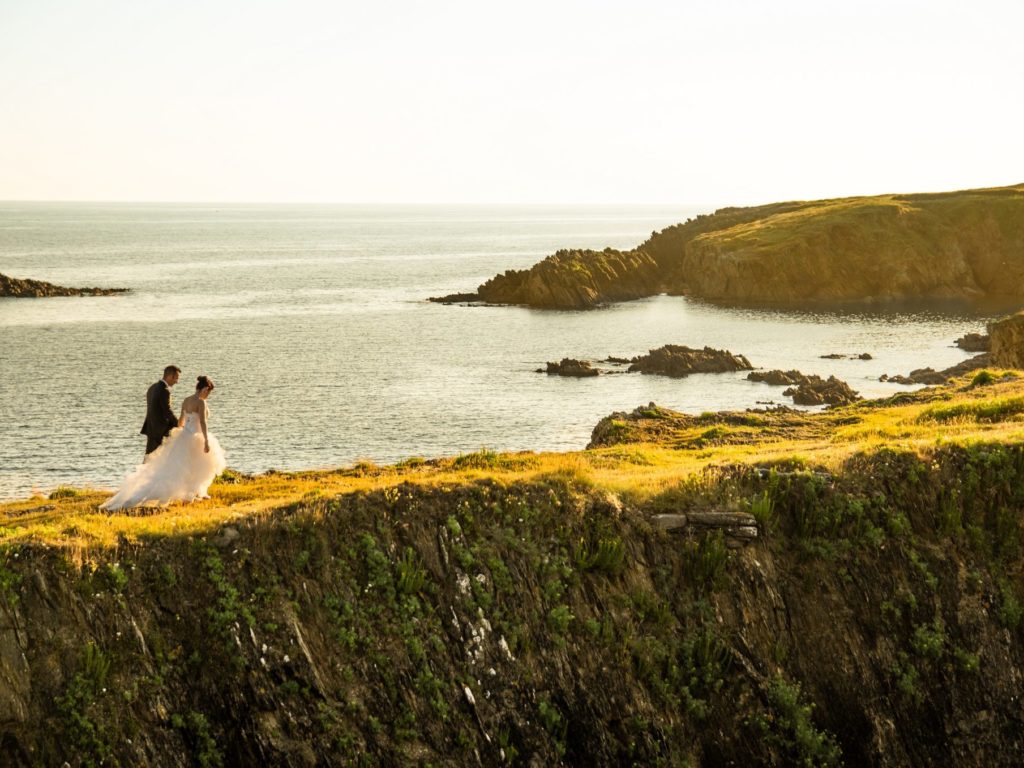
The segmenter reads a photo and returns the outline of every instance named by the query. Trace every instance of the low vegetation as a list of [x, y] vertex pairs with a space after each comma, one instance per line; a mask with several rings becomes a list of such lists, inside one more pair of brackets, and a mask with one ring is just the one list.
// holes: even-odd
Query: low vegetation
[[[761, 765], [1004, 764], [1013, 752], [1024, 662], [1024, 424], [1006, 404], [1024, 397], [1024, 383], [995, 373], [982, 387], [968, 381], [811, 415], [773, 412], [689, 416], [651, 407], [618, 416], [600, 446], [569, 454], [479, 452], [384, 467], [365, 462], [335, 471], [250, 476], [227, 472], [211, 487], [211, 500], [137, 515], [98, 512], [106, 493], [84, 489], [0, 506], [0, 631], [16, 626], [31, 652], [5, 664], [10, 722], [0, 729], [12, 765], [253, 764], [426, 765], [430, 764]], [[717, 511], [752, 515], [758, 539], [741, 548], [718, 531], [669, 534], [651, 527], [651, 514]]]

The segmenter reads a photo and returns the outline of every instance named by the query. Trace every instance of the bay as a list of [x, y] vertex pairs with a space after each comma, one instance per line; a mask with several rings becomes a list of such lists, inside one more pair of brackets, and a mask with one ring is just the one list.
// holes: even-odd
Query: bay
[[[560, 247], [632, 247], [656, 230], [711, 209], [705, 206], [414, 206], [0, 203], [0, 272], [67, 285], [128, 287], [131, 293], [109, 297], [0, 299], [0, 498], [12, 498], [64, 484], [112, 488], [143, 456], [144, 391], [170, 362], [185, 371], [172, 396], [175, 406], [190, 392], [197, 374], [215, 379], [211, 426], [226, 449], [230, 467], [245, 472], [333, 467], [364, 459], [383, 463], [413, 456], [444, 456], [476, 450], [570, 450], [583, 448], [600, 417], [651, 402], [688, 412], [756, 407], [765, 401], [786, 402], [779, 388], [747, 382], [743, 373], [692, 376], [682, 380], [627, 374], [574, 381], [535, 373], [548, 359], [630, 357], [667, 343], [719, 347], [747, 356], [755, 366], [838, 376], [869, 397], [906, 389], [876, 381], [881, 374], [952, 365], [967, 356], [952, 343], [963, 332], [982, 330], [989, 316], [963, 307], [930, 304], [862, 310], [722, 307], [682, 297], [659, 296], [587, 312], [551, 312], [512, 307], [443, 306], [425, 301], [428, 296], [471, 290], [498, 271], [529, 266]], [[871, 353], [869, 361], [820, 359], [826, 353]]]

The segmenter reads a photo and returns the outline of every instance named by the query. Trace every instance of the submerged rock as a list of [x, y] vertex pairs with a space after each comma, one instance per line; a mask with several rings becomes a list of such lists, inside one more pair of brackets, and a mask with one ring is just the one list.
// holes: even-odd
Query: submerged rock
[[840, 359], [863, 360], [872, 360], [873, 356], [869, 353], [854, 354], [832, 353], [819, 356], [822, 359], [829, 359], [836, 360]]
[[460, 304], [478, 302], [482, 301], [480, 295], [475, 293], [457, 293], [439, 297], [429, 297], [428, 301], [436, 303], [449, 304]]
[[726, 350], [718, 350], [707, 346], [702, 349], [697, 349], [676, 345], [666, 345], [658, 349], [652, 350], [646, 355], [634, 357], [629, 371], [661, 375], [678, 378], [684, 377], [694, 373], [715, 373], [748, 370], [754, 368], [743, 355], [736, 355]]

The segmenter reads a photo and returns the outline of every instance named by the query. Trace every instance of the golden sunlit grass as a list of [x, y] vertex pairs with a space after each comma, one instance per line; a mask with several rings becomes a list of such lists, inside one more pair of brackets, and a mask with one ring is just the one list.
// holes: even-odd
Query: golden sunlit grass
[[978, 215], [979, 209], [994, 221], [1003, 218], [1019, 222], [1021, 199], [1024, 195], [1024, 187], [1019, 186], [927, 195], [887, 195], [830, 199], [787, 204], [776, 210], [768, 205], [765, 215], [750, 219], [744, 218], [734, 224], [698, 235], [697, 239], [712, 243], [721, 248], [769, 250], [780, 244], [791, 250], [794, 243], [842, 232], [859, 232], [858, 236], [870, 239], [883, 235], [888, 242], [897, 237], [910, 242], [924, 242], [945, 237], [944, 230], [927, 227], [903, 227], [895, 229], [878, 226], [881, 220], [913, 214], [937, 215], [952, 222]]
[[233, 521], [260, 519], [281, 508], [313, 498], [377, 490], [404, 483], [434, 486], [488, 480], [500, 482], [567, 480], [620, 495], [639, 505], [708, 467], [737, 463], [770, 465], [796, 461], [801, 464], [835, 470], [853, 454], [891, 447], [922, 452], [945, 443], [1024, 442], [1024, 381], [1012, 372], [995, 372], [986, 386], [972, 386], [970, 377], [945, 386], [819, 413], [713, 414], [690, 416], [663, 410], [622, 422], [620, 443], [591, 450], [567, 453], [497, 453], [485, 449], [453, 458], [429, 460], [414, 459], [381, 468], [365, 461], [345, 469], [235, 477], [230, 474], [210, 487], [211, 500], [154, 510], [107, 514], [97, 509], [110, 492], [61, 488], [50, 495], [0, 505], [0, 543], [29, 542], [85, 550], [155, 537], [201, 534]]

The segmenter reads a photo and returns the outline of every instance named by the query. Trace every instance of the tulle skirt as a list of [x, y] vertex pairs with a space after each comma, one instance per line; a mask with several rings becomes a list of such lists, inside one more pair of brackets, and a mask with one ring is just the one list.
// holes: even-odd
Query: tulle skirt
[[188, 502], [205, 497], [212, 480], [226, 468], [224, 453], [216, 437], [209, 433], [210, 453], [204, 452], [204, 439], [201, 433], [191, 430], [187, 424], [185, 428], [174, 428], [159, 448], [150, 454], [147, 460], [128, 475], [115, 495], [99, 507], [105, 510], [115, 510], [143, 506], [163, 506], [176, 501]]

